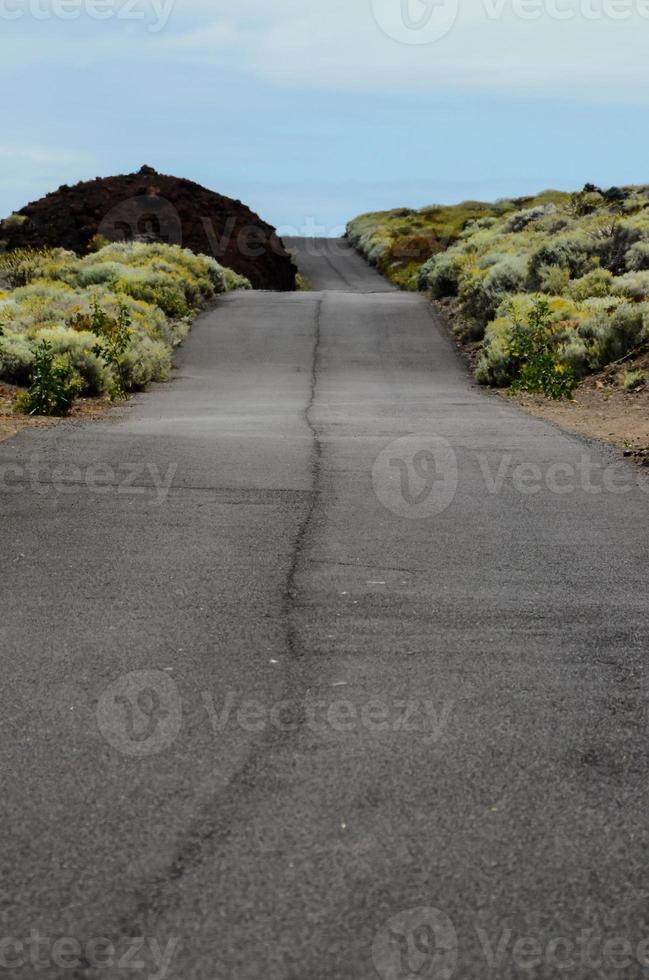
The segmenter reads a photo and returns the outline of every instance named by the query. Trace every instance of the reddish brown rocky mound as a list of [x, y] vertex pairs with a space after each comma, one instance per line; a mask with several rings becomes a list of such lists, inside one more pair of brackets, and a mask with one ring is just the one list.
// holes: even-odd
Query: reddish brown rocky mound
[[25, 246], [60, 246], [83, 255], [88, 250], [94, 237], [98, 234], [111, 241], [130, 240], [159, 241], [182, 245], [196, 252], [214, 256], [221, 263], [248, 277], [255, 288], [286, 291], [294, 290], [296, 269], [275, 230], [239, 201], [230, 199], [190, 181], [160, 174], [146, 165], [138, 173], [97, 179], [70, 187], [66, 185], [23, 208], [18, 214], [28, 220], [22, 221], [13, 218], [0, 223], [0, 238], [9, 250]]

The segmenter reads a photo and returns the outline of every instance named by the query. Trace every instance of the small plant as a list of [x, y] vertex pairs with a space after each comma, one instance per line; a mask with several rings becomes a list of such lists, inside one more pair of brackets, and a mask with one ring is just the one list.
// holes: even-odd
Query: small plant
[[541, 392], [548, 397], [555, 399], [570, 397], [578, 383], [572, 368], [562, 364], [558, 356], [552, 324], [552, 312], [547, 300], [537, 300], [528, 315], [527, 322], [515, 321], [509, 344], [508, 352], [514, 359], [518, 367], [518, 376], [511, 385], [513, 391]]
[[101, 307], [95, 295], [91, 302], [90, 312], [77, 314], [69, 323], [74, 330], [91, 332], [99, 340], [91, 350], [111, 370], [112, 380], [108, 393], [112, 401], [126, 397], [127, 385], [122, 366], [122, 359], [130, 344], [133, 334], [131, 317], [127, 307], [122, 301], [118, 303], [116, 316], [112, 316]]
[[16, 288], [28, 285], [31, 281], [39, 276], [45, 264], [51, 256], [51, 251], [44, 248], [20, 248], [0, 255], [0, 278], [6, 281], [12, 288]]
[[618, 384], [628, 391], [635, 391], [645, 386], [647, 379], [646, 373], [642, 370], [636, 370], [634, 371], [625, 371], [620, 373], [617, 377]]
[[296, 286], [298, 291], [302, 291], [306, 292], [313, 291], [313, 287], [311, 281], [300, 273], [296, 273]]
[[2, 231], [6, 231], [22, 227], [28, 219], [25, 215], [21, 215], [14, 212], [1, 221]]
[[14, 406], [15, 411], [25, 414], [49, 416], [63, 416], [68, 414], [75, 399], [83, 388], [83, 381], [64, 356], [54, 354], [51, 344], [42, 340], [35, 349], [31, 384], [27, 390], [19, 394]]

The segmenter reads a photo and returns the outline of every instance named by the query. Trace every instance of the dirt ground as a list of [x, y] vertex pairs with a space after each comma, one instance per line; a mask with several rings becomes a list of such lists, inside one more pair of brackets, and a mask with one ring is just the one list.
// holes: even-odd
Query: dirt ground
[[585, 380], [575, 392], [573, 400], [554, 401], [541, 395], [501, 393], [532, 414], [558, 424], [567, 429], [610, 444], [615, 446], [644, 465], [649, 466], [649, 381], [638, 391], [625, 391], [617, 380], [621, 370], [644, 370], [649, 380], [649, 354], [623, 364], [611, 366], [601, 373]]
[[80, 399], [76, 401], [69, 416], [62, 418], [48, 418], [19, 415], [13, 414], [13, 403], [16, 395], [20, 389], [0, 382], [0, 442], [7, 440], [27, 428], [50, 426], [65, 423], [104, 419], [111, 412], [112, 406], [108, 401], [101, 399]]
[[[500, 396], [512, 400], [525, 411], [559, 425], [566, 429], [615, 446], [644, 465], [649, 465], [649, 352], [645, 351], [635, 356], [628, 356], [621, 361], [610, 365], [601, 372], [584, 380], [574, 393], [572, 400], [555, 401], [540, 395], [522, 393], [514, 394], [507, 390], [491, 389]], [[446, 321], [454, 339], [473, 373], [481, 348], [481, 344], [464, 342], [453, 330], [453, 325], [460, 322], [460, 305], [456, 299], [433, 302], [434, 307]], [[644, 371], [647, 381], [640, 389], [628, 392], [620, 384], [621, 372]]]

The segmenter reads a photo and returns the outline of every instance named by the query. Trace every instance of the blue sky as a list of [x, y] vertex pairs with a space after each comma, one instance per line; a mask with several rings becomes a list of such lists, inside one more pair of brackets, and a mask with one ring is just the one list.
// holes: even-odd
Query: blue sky
[[649, 182], [647, 113], [649, 2], [641, 0], [409, 0], [361, 0], [0, 0], [0, 67], [4, 120], [0, 134], [0, 213], [5, 214], [65, 182], [138, 169], [144, 162], [244, 200], [284, 231], [332, 232], [362, 210], [523, 194], [552, 186], [569, 189], [590, 181], [603, 184]]

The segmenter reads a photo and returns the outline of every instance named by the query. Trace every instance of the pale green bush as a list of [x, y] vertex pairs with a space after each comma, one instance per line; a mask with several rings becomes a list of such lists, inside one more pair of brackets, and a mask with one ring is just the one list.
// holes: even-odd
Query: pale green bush
[[1, 221], [2, 231], [9, 230], [20, 227], [28, 220], [26, 216], [13, 212]]
[[120, 372], [128, 390], [135, 390], [142, 389], [151, 382], [161, 382], [168, 379], [171, 368], [171, 352], [166, 346], [159, 342], [146, 337], [136, 336], [127, 351], [119, 358]]
[[633, 391], [645, 386], [647, 382], [647, 373], [643, 370], [633, 370], [631, 371], [624, 371], [619, 374], [617, 378], [618, 383], [627, 391]]
[[[250, 288], [250, 282], [211, 259], [174, 246], [137, 243], [117, 243], [104, 246], [82, 259], [62, 249], [9, 254], [5, 264], [16, 280], [29, 283], [0, 296], [0, 345], [0, 379], [22, 384], [28, 383], [36, 345], [46, 341], [56, 358], [65, 358], [85, 394], [94, 395], [110, 392], [115, 388], [115, 372], [120, 372], [126, 389], [143, 387], [151, 381], [163, 380], [169, 376], [172, 349], [185, 337], [195, 312], [216, 294], [231, 288]], [[130, 337], [128, 349], [112, 367], [94, 352], [99, 341], [91, 331], [94, 309], [114, 319], [126, 316]]]
[[568, 291], [570, 280], [570, 273], [568, 269], [560, 266], [552, 265], [544, 265], [540, 267], [538, 274], [540, 291], [546, 294], [555, 296], [562, 295]]
[[[494, 319], [486, 325], [483, 351], [478, 360], [476, 376], [479, 383], [502, 387], [509, 385], [516, 375], [516, 361], [510, 345], [516, 324], [525, 323], [529, 318], [540, 297], [531, 294], [521, 293], [506, 298], [501, 304]], [[577, 376], [584, 374], [587, 366], [586, 343], [579, 335], [576, 326], [580, 312], [578, 306], [567, 297], [544, 297], [548, 305], [549, 322], [553, 325], [559, 358], [566, 366], [574, 368]]]
[[524, 288], [527, 277], [527, 263], [523, 258], [509, 257], [502, 260], [487, 270], [473, 270], [461, 278], [459, 295], [462, 301], [465, 315], [473, 324], [472, 336], [477, 339], [483, 335], [486, 324], [492, 319], [506, 297], [519, 292]]
[[636, 271], [649, 270], [649, 241], [638, 241], [626, 252], [626, 266], [629, 271]]
[[532, 224], [555, 213], [557, 209], [555, 204], [548, 204], [518, 211], [509, 217], [503, 226], [503, 230], [507, 233], [517, 233], [522, 231]]
[[636, 272], [631, 272], [624, 275], [613, 278], [611, 285], [611, 292], [616, 295], [621, 296], [628, 299], [641, 300], [649, 297], [649, 271], [640, 271]]
[[585, 237], [573, 234], [558, 237], [543, 244], [535, 250], [530, 259], [530, 271], [532, 285], [536, 288], [540, 287], [541, 279], [541, 270], [548, 266], [556, 266], [568, 270], [571, 278], [578, 278], [584, 275], [594, 264], [592, 254], [589, 250], [589, 242]]
[[583, 378], [588, 374], [591, 368], [591, 359], [587, 343], [584, 338], [574, 331], [571, 336], [559, 345], [559, 354], [561, 362], [572, 370], [576, 378]]
[[231, 291], [239, 289], [244, 290], [252, 290], [252, 285], [249, 279], [237, 273], [230, 268], [224, 267], [223, 270], [226, 290]]
[[608, 363], [624, 356], [640, 344], [646, 336], [646, 326], [649, 319], [649, 304], [626, 303], [622, 305], [611, 314], [603, 313], [595, 314], [584, 321], [578, 328], [579, 335], [585, 340], [589, 349], [590, 365], [593, 370], [603, 367]]
[[21, 385], [27, 385], [30, 380], [31, 371], [34, 359], [34, 350], [24, 335], [5, 332], [0, 338], [0, 380], [10, 384]]
[[432, 258], [422, 266], [418, 280], [419, 289], [430, 289], [434, 298], [442, 298], [457, 295], [462, 275], [467, 266], [467, 260], [464, 255], [453, 250], [432, 257]]
[[56, 355], [65, 355], [70, 364], [83, 380], [84, 387], [81, 393], [90, 396], [97, 396], [105, 393], [109, 390], [111, 382], [111, 373], [105, 363], [94, 352], [98, 339], [91, 333], [69, 329], [65, 330], [41, 330], [34, 337], [35, 342], [45, 341], [49, 343]]
[[579, 302], [592, 298], [599, 298], [609, 296], [613, 280], [613, 276], [608, 270], [597, 268], [588, 273], [584, 276], [572, 281], [568, 285], [568, 293], [575, 300]]

